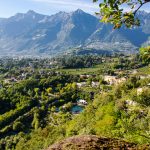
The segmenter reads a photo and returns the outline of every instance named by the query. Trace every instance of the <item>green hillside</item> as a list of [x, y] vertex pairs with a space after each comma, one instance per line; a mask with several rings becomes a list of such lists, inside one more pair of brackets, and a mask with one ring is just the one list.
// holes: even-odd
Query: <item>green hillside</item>
[[[89, 60], [88, 56], [78, 57], [79, 59], [72, 62], [74, 64], [60, 63], [63, 58], [49, 59], [5, 59], [1, 59], [1, 66], [0, 70], [1, 74], [0, 83], [0, 149], [13, 150], [39, 150], [46, 148], [52, 144], [65, 138], [77, 135], [97, 135], [101, 137], [115, 138], [117, 139], [135, 143], [139, 146], [144, 145], [148, 145], [150, 142], [150, 84], [149, 68], [148, 64], [144, 64], [140, 59], [138, 55], [136, 56], [98, 56], [92, 56], [92, 62], [89, 66], [87, 59]], [[81, 68], [75, 65], [80, 62], [84, 66]], [[74, 60], [74, 57], [69, 58]], [[94, 61], [98, 59], [100, 61]]]

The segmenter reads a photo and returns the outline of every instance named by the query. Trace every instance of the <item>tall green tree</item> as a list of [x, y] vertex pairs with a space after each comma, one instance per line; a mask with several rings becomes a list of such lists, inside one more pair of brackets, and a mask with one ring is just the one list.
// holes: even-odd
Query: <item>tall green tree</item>
[[148, 47], [144, 47], [140, 48], [140, 53], [142, 60], [145, 64], [149, 64], [150, 62], [150, 46], [146, 46]]

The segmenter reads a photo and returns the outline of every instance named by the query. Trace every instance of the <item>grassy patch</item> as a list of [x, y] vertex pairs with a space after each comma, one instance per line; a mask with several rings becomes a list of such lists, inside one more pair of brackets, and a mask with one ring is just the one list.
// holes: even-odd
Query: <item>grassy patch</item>
[[105, 64], [107, 63], [103, 64], [105, 63], [101, 64], [88, 68], [84, 68], [72, 69], [59, 69], [58, 71], [62, 72], [66, 72], [66, 73], [75, 75], [88, 74], [101, 74], [101, 73], [104, 69], [109, 68], [109, 65], [111, 64]]
[[146, 67], [143, 67], [139, 69], [138, 68], [138, 73], [141, 74], [150, 74], [150, 67], [148, 66], [144, 66]]

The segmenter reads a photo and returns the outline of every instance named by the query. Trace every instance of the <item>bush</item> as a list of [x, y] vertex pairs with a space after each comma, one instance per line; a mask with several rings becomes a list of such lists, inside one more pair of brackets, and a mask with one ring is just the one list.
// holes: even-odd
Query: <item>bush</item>
[[19, 132], [23, 130], [24, 128], [24, 126], [21, 122], [17, 121], [19, 122], [14, 122], [13, 126], [13, 130]]

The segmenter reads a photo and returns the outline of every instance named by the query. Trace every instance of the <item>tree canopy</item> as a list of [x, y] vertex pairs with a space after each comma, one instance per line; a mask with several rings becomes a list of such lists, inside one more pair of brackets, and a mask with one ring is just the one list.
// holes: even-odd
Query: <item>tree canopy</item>
[[[123, 25], [124, 25], [129, 28], [136, 25], [139, 26], [140, 24], [140, 22], [136, 15], [136, 14], [142, 6], [150, 2], [150, 0], [105, 0], [102, 2], [101, 2], [98, 1], [100, 0], [93, 0], [93, 2], [98, 2], [99, 2], [99, 6], [100, 8], [100, 12], [98, 13], [101, 17], [101, 21], [105, 23], [110, 23], [114, 25], [114, 29], [119, 28]], [[123, 8], [127, 7], [127, 11]]]
[[150, 46], [146, 46], [148, 47], [144, 47], [140, 48], [140, 52], [141, 56], [142, 59], [145, 64], [149, 64], [150, 62]]

